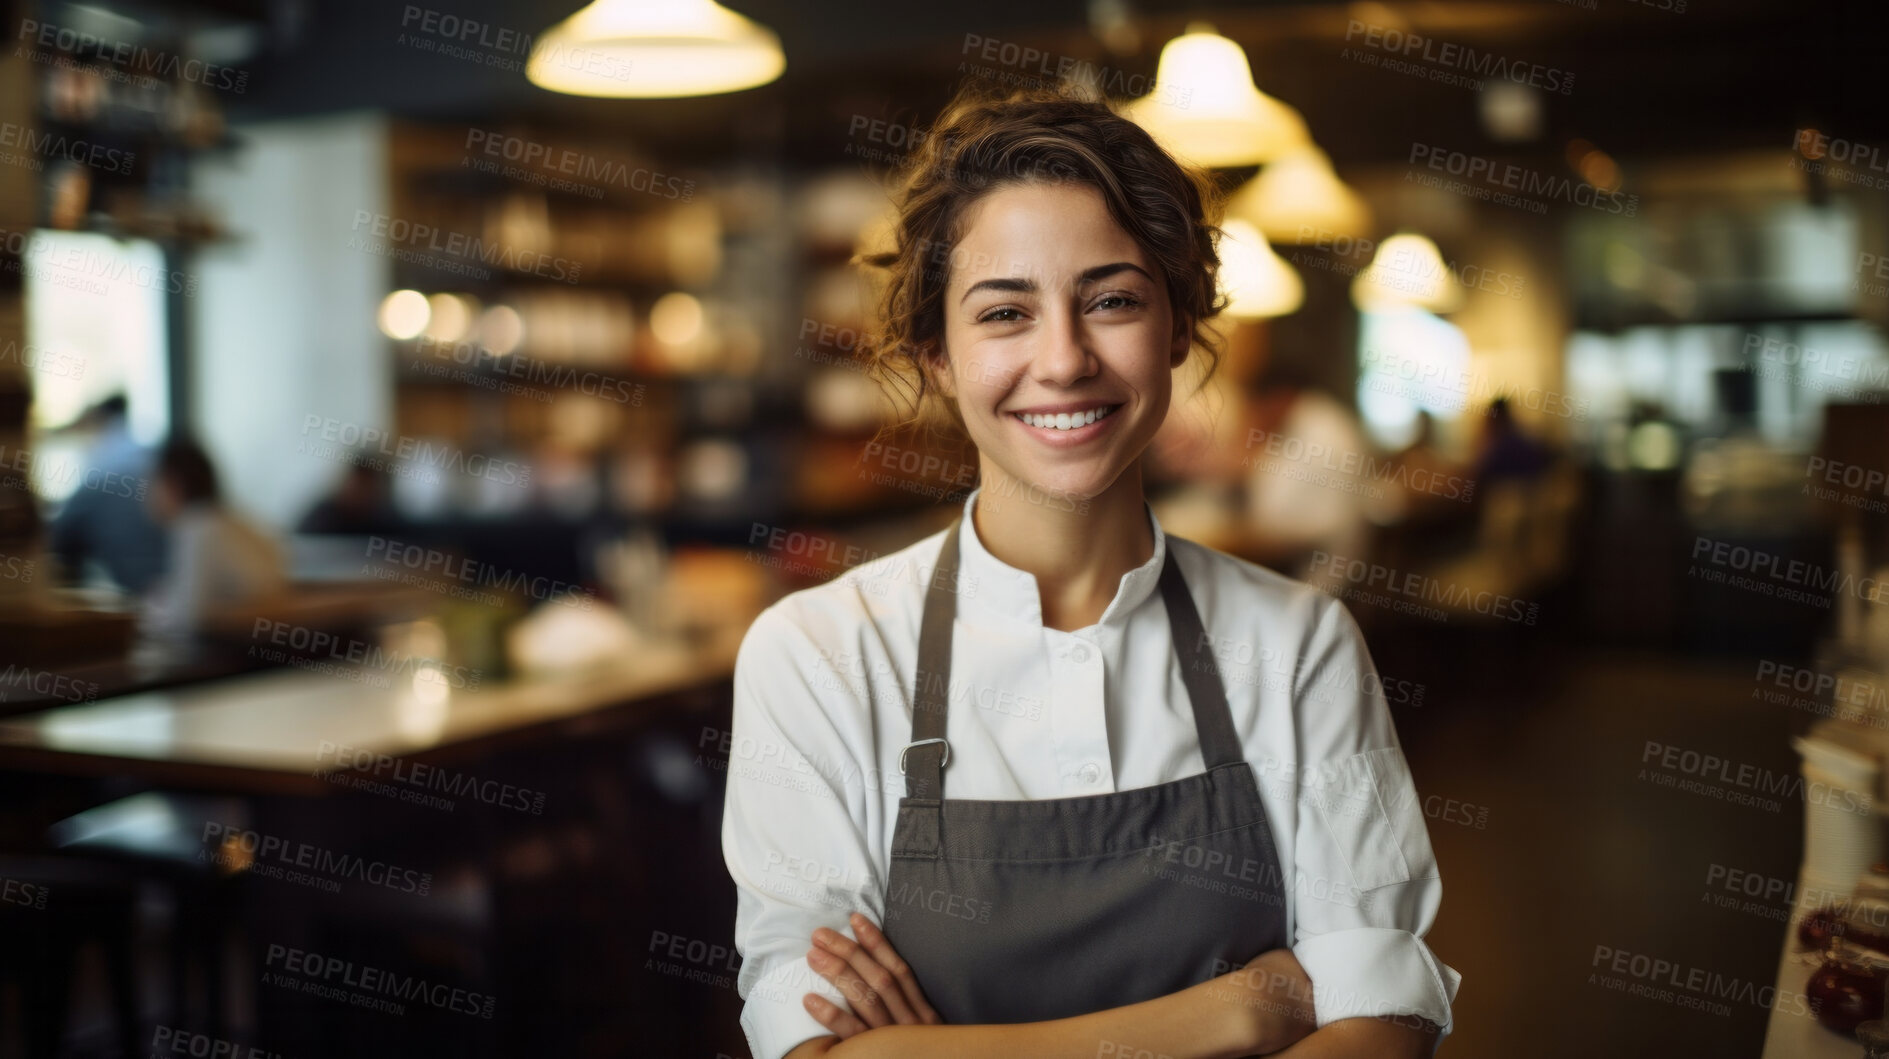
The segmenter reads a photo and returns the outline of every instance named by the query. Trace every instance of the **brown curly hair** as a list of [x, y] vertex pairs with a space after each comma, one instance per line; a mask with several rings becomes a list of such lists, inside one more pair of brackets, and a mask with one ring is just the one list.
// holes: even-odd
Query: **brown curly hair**
[[975, 201], [999, 187], [1032, 182], [1085, 184], [1098, 190], [1113, 218], [1157, 265], [1176, 318], [1187, 322], [1192, 342], [1208, 360], [1199, 382], [1209, 379], [1222, 355], [1221, 338], [1204, 324], [1228, 305], [1216, 282], [1220, 263], [1214, 246], [1225, 198], [1207, 172], [1176, 160], [1137, 124], [1113, 110], [1107, 101], [1059, 86], [1004, 90], [966, 81], [896, 175], [894, 197], [896, 249], [866, 248], [853, 262], [886, 270], [874, 326], [860, 344], [869, 372], [897, 402], [901, 394], [911, 411], [906, 418], [881, 430], [882, 434], [913, 426], [960, 443], [968, 438], [955, 402], [943, 399], [929, 370], [943, 355], [944, 297], [963, 216]]

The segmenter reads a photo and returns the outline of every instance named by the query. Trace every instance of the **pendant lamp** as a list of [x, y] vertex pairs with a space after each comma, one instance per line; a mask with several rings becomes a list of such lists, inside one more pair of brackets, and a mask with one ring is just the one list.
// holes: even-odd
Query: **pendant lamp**
[[1360, 238], [1369, 234], [1372, 214], [1362, 198], [1337, 178], [1325, 153], [1308, 144], [1267, 163], [1259, 174], [1234, 193], [1227, 206], [1229, 214], [1250, 221], [1270, 242], [1290, 244], [1319, 242], [1339, 237]]
[[542, 34], [534, 45], [526, 71], [529, 80], [543, 88], [568, 94], [617, 98], [674, 98], [732, 92], [772, 82], [784, 71], [785, 60], [777, 35], [765, 27], [710, 0], [596, 0]]
[[1152, 93], [1124, 105], [1124, 113], [1148, 131], [1168, 152], [1203, 167], [1235, 167], [1264, 163], [1311, 141], [1303, 119], [1294, 108], [1259, 91], [1253, 83], [1250, 65], [1240, 45], [1199, 22], [1163, 47]]
[[1220, 286], [1231, 302], [1225, 312], [1241, 320], [1283, 316], [1295, 312], [1303, 303], [1303, 283], [1294, 269], [1271, 249], [1263, 235], [1249, 222], [1234, 217], [1222, 225], [1222, 234], [1217, 247], [1221, 261]]

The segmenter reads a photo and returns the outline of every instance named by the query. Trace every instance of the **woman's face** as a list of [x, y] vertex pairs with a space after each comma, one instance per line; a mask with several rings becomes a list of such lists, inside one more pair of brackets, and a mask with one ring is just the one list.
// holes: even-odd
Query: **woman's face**
[[1136, 243], [1111, 217], [1099, 192], [1085, 185], [1008, 185], [983, 196], [967, 210], [951, 259], [945, 302], [944, 346], [949, 362], [942, 386], [955, 399], [981, 460], [986, 485], [997, 473], [1052, 495], [1088, 499], [1105, 491], [1148, 445], [1168, 412], [1174, 368], [1184, 361], [1189, 347], [1188, 329], [1177, 326], [1159, 271]]

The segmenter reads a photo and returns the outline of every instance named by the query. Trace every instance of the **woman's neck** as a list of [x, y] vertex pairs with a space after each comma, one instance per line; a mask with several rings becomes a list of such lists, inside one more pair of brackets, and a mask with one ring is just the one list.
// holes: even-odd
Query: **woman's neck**
[[1139, 465], [1131, 465], [1103, 493], [1086, 500], [1048, 495], [1016, 482], [986, 461], [972, 518], [980, 543], [998, 560], [1036, 576], [1044, 626], [1069, 632], [1095, 624], [1116, 595], [1122, 575], [1150, 560], [1154, 547], [1153, 530], [1146, 511]]

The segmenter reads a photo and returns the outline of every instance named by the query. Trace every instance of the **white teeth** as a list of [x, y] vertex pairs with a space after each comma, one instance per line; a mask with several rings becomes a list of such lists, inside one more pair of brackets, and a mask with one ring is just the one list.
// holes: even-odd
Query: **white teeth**
[[1022, 414], [1018, 417], [1031, 426], [1046, 429], [1068, 430], [1083, 427], [1109, 415], [1114, 410], [1112, 406], [1073, 414], [1065, 413], [1049, 415]]

